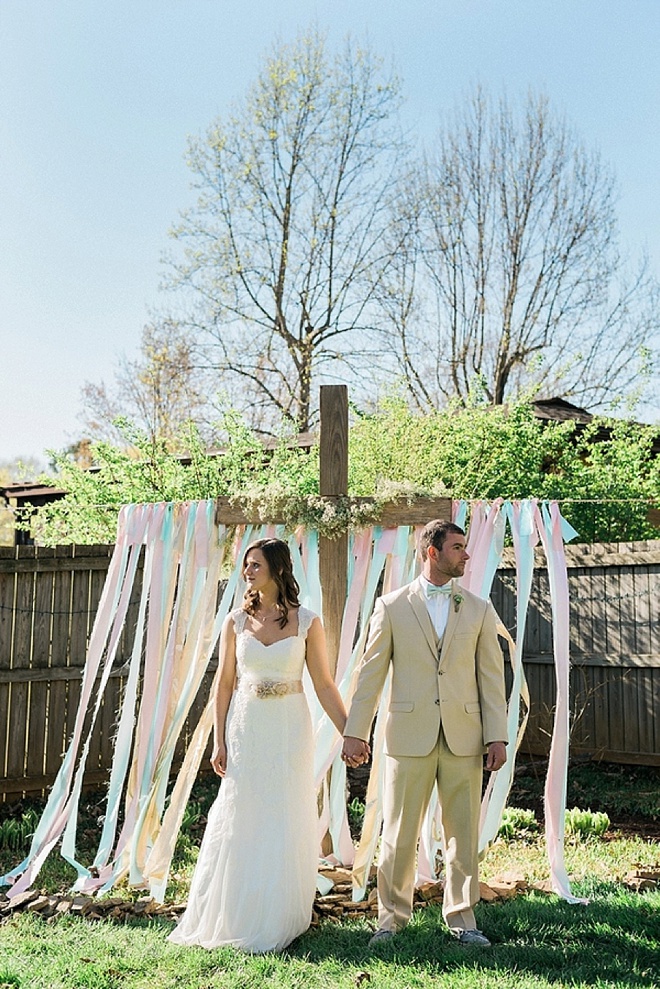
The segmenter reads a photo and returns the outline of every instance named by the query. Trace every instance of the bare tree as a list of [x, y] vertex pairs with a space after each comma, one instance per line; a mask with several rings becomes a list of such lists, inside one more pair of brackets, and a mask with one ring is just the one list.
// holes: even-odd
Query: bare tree
[[613, 178], [596, 153], [586, 152], [562, 120], [551, 114], [546, 98], [530, 96], [521, 114], [503, 98], [495, 108], [481, 89], [476, 91], [440, 135], [437, 154], [423, 162], [399, 203], [393, 227], [407, 226], [410, 232], [397, 251], [395, 263], [379, 287], [379, 296], [391, 343], [415, 404], [424, 410], [456, 397], [463, 401], [478, 380], [490, 401], [499, 405], [518, 390], [543, 384], [544, 390], [596, 406], [633, 388], [649, 356], [651, 341], [658, 333], [657, 286], [643, 263], [636, 277], [626, 283], [618, 250]]
[[204, 137], [190, 143], [189, 160], [199, 198], [172, 232], [182, 251], [169, 258], [170, 285], [184, 292], [178, 313], [230, 401], [246, 413], [252, 425], [265, 429], [284, 414], [306, 431], [314, 414], [313, 383], [317, 378], [348, 380], [382, 352], [373, 323], [373, 296], [392, 257], [383, 250], [389, 204], [402, 145], [395, 122], [400, 84], [369, 51], [347, 42], [341, 54], [330, 56], [320, 35], [312, 34], [275, 49], [245, 100], [226, 121], [217, 120]]
[[103, 381], [98, 384], [87, 382], [82, 390], [83, 406], [82, 420], [91, 439], [103, 439], [122, 445], [127, 441], [115, 422], [121, 418], [126, 419], [145, 432], [150, 439], [164, 442], [173, 451], [186, 444], [180, 433], [188, 422], [193, 422], [211, 439], [209, 421], [212, 416], [205, 392], [204, 372], [196, 365], [188, 338], [174, 322], [148, 324], [143, 330], [140, 355], [137, 359], [120, 358], [113, 386], [109, 389]]

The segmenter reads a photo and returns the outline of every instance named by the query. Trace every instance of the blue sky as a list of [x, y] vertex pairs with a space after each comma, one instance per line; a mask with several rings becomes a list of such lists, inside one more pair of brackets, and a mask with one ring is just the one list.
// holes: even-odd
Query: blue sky
[[515, 97], [532, 89], [546, 91], [554, 108], [565, 114], [586, 145], [599, 150], [618, 176], [621, 242], [634, 258], [645, 248], [660, 277], [660, 0], [276, 0], [0, 0], [0, 463], [21, 456], [40, 456], [46, 448], [61, 448], [82, 435], [80, 390], [85, 381], [111, 380], [118, 355], [136, 355], [143, 325], [159, 303], [160, 256], [168, 246], [167, 230], [190, 199], [189, 174], [184, 161], [187, 135], [203, 132], [215, 116], [224, 115], [254, 79], [263, 56], [276, 40], [290, 40], [310, 25], [326, 31], [332, 44], [351, 34], [394, 63], [404, 83], [406, 124], [429, 142], [440, 118], [477, 82]]

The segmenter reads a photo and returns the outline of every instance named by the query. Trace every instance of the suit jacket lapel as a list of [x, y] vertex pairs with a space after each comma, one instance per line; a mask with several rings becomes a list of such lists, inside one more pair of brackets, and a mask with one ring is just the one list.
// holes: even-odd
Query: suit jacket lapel
[[458, 587], [453, 579], [451, 580], [452, 588], [450, 599], [450, 605], [446, 628], [444, 634], [440, 653], [439, 666], [441, 667], [445, 660], [447, 651], [456, 630], [460, 616], [460, 604], [457, 606], [454, 600], [454, 596], [458, 591]]
[[429, 647], [435, 656], [437, 656], [439, 642], [428, 611], [425, 595], [419, 577], [410, 584], [408, 597], [413, 611], [427, 640]]

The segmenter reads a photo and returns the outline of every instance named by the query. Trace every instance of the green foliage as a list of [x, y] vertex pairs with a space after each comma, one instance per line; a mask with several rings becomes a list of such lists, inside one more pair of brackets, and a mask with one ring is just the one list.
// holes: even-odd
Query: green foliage
[[[19, 482], [29, 482], [41, 472], [35, 459], [29, 458], [27, 464], [23, 459], [17, 458], [12, 460], [0, 460], [0, 485], [5, 486]], [[15, 521], [13, 509], [5, 506], [4, 499], [0, 506], [0, 546], [14, 546], [14, 529]]]
[[38, 824], [40, 815], [35, 809], [29, 808], [19, 817], [7, 818], [0, 822], [0, 850], [21, 854], [27, 852], [30, 841]]
[[585, 839], [602, 836], [610, 825], [609, 816], [604, 812], [594, 812], [589, 809], [583, 810], [578, 808], [566, 809], [565, 820], [565, 831], [567, 835]]
[[[660, 501], [660, 459], [651, 457], [654, 429], [623, 420], [596, 419], [579, 434], [574, 422], [540, 423], [528, 399], [503, 407], [493, 407], [474, 397], [466, 407], [455, 405], [428, 415], [413, 414], [402, 399], [392, 397], [371, 415], [354, 410], [349, 437], [349, 497], [330, 504], [319, 498], [319, 447], [301, 450], [290, 431], [283, 430], [274, 450], [265, 450], [259, 438], [234, 411], [226, 414], [222, 424], [226, 441], [222, 454], [208, 455], [194, 426], [185, 435], [188, 457], [181, 459], [125, 422], [121, 423], [128, 450], [101, 443], [93, 447], [95, 467], [86, 472], [67, 454], [55, 455], [56, 477], [45, 479], [66, 489], [70, 495], [37, 511], [36, 519], [24, 521], [44, 544], [112, 542], [120, 505], [127, 503], [229, 497], [264, 518], [281, 517], [292, 527], [303, 522], [330, 535], [373, 522], [384, 501], [409, 499], [418, 494], [450, 495], [455, 498], [559, 499], [565, 516], [575, 527], [582, 542], [644, 539], [658, 534], [646, 519], [647, 504]], [[375, 498], [375, 505], [365, 505], [351, 499]]]
[[412, 486], [421, 493], [450, 494], [455, 498], [556, 499], [562, 501], [562, 513], [578, 532], [583, 542], [632, 540], [657, 537], [657, 531], [646, 519], [648, 503], [660, 501], [660, 458], [653, 458], [651, 451], [656, 428], [629, 421], [597, 417], [580, 433], [573, 421], [543, 423], [535, 416], [531, 401], [523, 399], [506, 407], [493, 407], [474, 397], [467, 406], [454, 405], [425, 416], [414, 415], [402, 399], [389, 399], [376, 414], [358, 416], [350, 435], [349, 489], [356, 495], [374, 494], [384, 479]]
[[580, 534], [582, 541], [621, 541], [657, 537], [658, 531], [646, 521], [647, 503], [660, 500], [660, 458], [652, 458], [652, 444], [658, 428], [620, 419], [597, 417], [569, 445], [557, 448], [555, 458], [549, 462], [542, 490], [543, 497], [555, 499], [585, 499], [583, 504], [564, 501], [562, 512]]
[[92, 446], [94, 466], [86, 471], [67, 453], [52, 453], [56, 476], [43, 476], [42, 481], [68, 490], [68, 496], [39, 509], [32, 518], [28, 512], [18, 527], [32, 530], [43, 545], [108, 543], [114, 541], [119, 508], [124, 504], [134, 503], [206, 499], [265, 489], [271, 485], [275, 475], [282, 491], [288, 496], [313, 490], [318, 471], [318, 457], [287, 446], [290, 436], [283, 434], [272, 456], [268, 455], [259, 439], [234, 412], [229, 412], [222, 418], [226, 443], [221, 455], [208, 454], [195, 427], [191, 423], [185, 434], [186, 458], [170, 453], [164, 443], [156, 442], [124, 420], [117, 423], [128, 445], [121, 448], [102, 441]]
[[353, 800], [348, 803], [347, 808], [348, 819], [351, 832], [354, 837], [359, 837], [363, 824], [366, 806], [357, 796]]
[[[610, 826], [610, 819], [608, 813], [575, 807], [565, 811], [565, 833], [570, 836], [583, 839], [601, 837]], [[498, 835], [503, 838], [509, 840], [517, 838], [535, 838], [539, 831], [539, 827], [534, 810], [514, 807], [506, 807], [503, 813]]]
[[539, 826], [534, 811], [528, 809], [513, 807], [506, 807], [503, 813], [501, 823], [498, 832], [498, 836], [508, 840], [535, 837], [539, 830]]
[[493, 407], [475, 397], [466, 407], [457, 403], [428, 415], [420, 416], [410, 411], [402, 399], [393, 398], [385, 401], [381, 411], [372, 415], [359, 417], [350, 432], [349, 488], [356, 495], [371, 495], [383, 479], [416, 485], [419, 490], [469, 499], [502, 497], [515, 498], [542, 496], [545, 463], [563, 447], [572, 433], [573, 424], [554, 424], [546, 431], [534, 414], [530, 403], [524, 401], [507, 407]]
[[201, 804], [195, 800], [190, 800], [187, 804], [185, 808], [181, 824], [181, 832], [188, 833], [192, 827], [198, 825], [202, 816], [202, 811]]

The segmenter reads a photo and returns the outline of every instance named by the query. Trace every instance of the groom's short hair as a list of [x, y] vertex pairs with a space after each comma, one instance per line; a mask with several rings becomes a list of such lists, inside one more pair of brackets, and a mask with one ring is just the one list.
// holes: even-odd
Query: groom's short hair
[[448, 534], [453, 533], [465, 536], [464, 530], [456, 524], [446, 520], [436, 519], [428, 523], [422, 531], [419, 541], [419, 549], [423, 562], [427, 559], [429, 546], [433, 546], [439, 550], [441, 549]]

